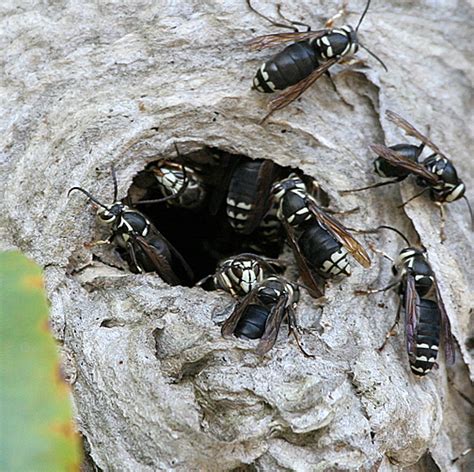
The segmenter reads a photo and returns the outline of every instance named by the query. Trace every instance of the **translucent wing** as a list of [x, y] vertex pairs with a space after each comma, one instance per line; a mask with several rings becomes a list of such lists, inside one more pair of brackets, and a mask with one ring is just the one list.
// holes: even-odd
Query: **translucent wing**
[[250, 40], [247, 44], [251, 50], [257, 50], [277, 46], [285, 43], [302, 41], [320, 38], [329, 32], [328, 28], [322, 30], [318, 30], [306, 32], [289, 32], [265, 35], [259, 36]]
[[341, 59], [330, 59], [322, 64], [321, 66], [316, 69], [307, 77], [296, 84], [287, 88], [276, 96], [276, 97], [269, 102], [269, 113], [263, 118], [262, 122], [266, 121], [271, 114], [275, 111], [284, 108], [295, 100], [308, 88], [315, 82], [335, 64]]
[[373, 152], [387, 161], [394, 166], [403, 169], [416, 175], [427, 181], [429, 184], [435, 185], [440, 183], [439, 177], [435, 174], [427, 170], [424, 166], [405, 157], [393, 150], [383, 145], [374, 144], [370, 146]]
[[161, 253], [144, 238], [140, 236], [136, 236], [133, 243], [135, 252], [139, 259], [143, 255], [148, 258], [148, 263], [151, 264], [155, 272], [166, 282], [171, 285], [179, 285], [183, 282], [174, 271], [170, 262], [165, 255]]
[[437, 301], [441, 316], [443, 330], [444, 336], [444, 344], [445, 354], [446, 360], [448, 364], [453, 364], [455, 360], [455, 344], [453, 335], [451, 331], [451, 327], [450, 323], [441, 295], [436, 279], [435, 278], [434, 284]]
[[273, 162], [269, 160], [262, 161], [262, 163], [259, 170], [257, 180], [258, 184], [258, 188], [255, 200], [255, 207], [252, 213], [246, 221], [244, 221], [244, 229], [241, 230], [242, 234], [250, 234], [258, 227], [262, 219], [267, 212], [271, 203], [270, 195], [273, 182], [274, 170], [275, 166]]
[[407, 351], [410, 357], [416, 356], [416, 334], [419, 317], [419, 306], [420, 300], [415, 287], [415, 279], [412, 274], [408, 274], [406, 278], [404, 298], [405, 304], [405, 325], [406, 335]]
[[185, 280], [182, 280], [181, 283], [192, 283], [194, 279], [194, 275], [192, 269], [186, 261], [178, 250], [158, 231], [156, 227], [152, 226], [150, 231], [150, 235], [146, 239], [139, 236], [136, 237], [141, 240], [145, 240], [145, 242], [153, 237], [153, 236], [158, 238], [164, 242], [172, 255], [174, 259], [173, 262], [175, 262], [178, 266], [176, 271], [182, 273]]
[[241, 300], [237, 302], [231, 314], [227, 320], [223, 324], [221, 330], [221, 334], [224, 336], [229, 336], [233, 334], [236, 327], [245, 310], [250, 303], [254, 301], [257, 293], [257, 287], [250, 292]]
[[287, 234], [287, 238], [296, 260], [300, 274], [311, 296], [316, 299], [322, 297], [324, 294], [324, 282], [312, 271], [300, 249], [296, 240], [293, 230], [284, 220], [283, 223]]
[[288, 300], [288, 296], [286, 293], [281, 295], [276, 305], [272, 309], [267, 319], [265, 330], [258, 345], [256, 350], [258, 355], [262, 356], [272, 348], [276, 341], [280, 327], [287, 315], [286, 305]]
[[356, 260], [361, 265], [366, 268], [370, 267], [371, 263], [370, 259], [366, 251], [361, 245], [349, 232], [342, 224], [318, 207], [315, 201], [311, 198], [307, 198], [307, 205], [315, 217], [319, 224], [323, 226], [330, 234], [334, 236]]
[[405, 131], [407, 135], [411, 136], [417, 139], [430, 148], [437, 154], [446, 157], [436, 145], [428, 138], [421, 133], [407, 121], [396, 113], [390, 110], [387, 110], [386, 113], [387, 118], [399, 127]]
[[214, 216], [218, 213], [226, 197], [232, 176], [236, 167], [240, 161], [240, 158], [225, 154], [221, 160], [222, 162], [220, 166], [218, 166], [218, 172], [216, 172], [215, 178], [216, 184], [210, 196], [209, 209], [210, 214]]

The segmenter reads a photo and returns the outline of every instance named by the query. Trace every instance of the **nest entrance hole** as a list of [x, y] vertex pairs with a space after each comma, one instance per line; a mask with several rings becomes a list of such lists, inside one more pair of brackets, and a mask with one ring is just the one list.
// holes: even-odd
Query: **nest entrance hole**
[[[204, 147], [203, 149], [171, 159], [159, 159], [151, 162], [135, 176], [125, 199], [146, 216], [166, 239], [179, 251], [194, 272], [193, 284], [213, 273], [221, 260], [231, 256], [243, 253], [253, 253], [277, 259], [284, 249], [285, 237], [283, 227], [279, 229], [278, 236], [271, 240], [267, 239], [260, 227], [249, 234], [242, 234], [235, 230], [230, 223], [226, 203], [230, 186], [239, 181], [237, 171], [247, 166], [269, 161], [261, 160], [256, 161], [246, 156], [229, 153], [216, 148]], [[203, 189], [205, 195], [201, 203], [191, 208], [184, 206], [177, 200], [170, 200], [165, 202], [140, 204], [140, 200], [155, 200], [165, 197], [167, 193], [157, 179], [156, 171], [168, 165], [182, 173], [182, 166], [186, 167], [187, 178], [196, 178]], [[305, 175], [298, 169], [283, 167], [272, 161], [272, 183], [287, 176], [294, 171], [307, 182], [313, 184], [313, 179]], [[319, 190], [318, 197], [325, 205], [328, 201], [327, 194]], [[256, 179], [249, 184], [258, 186], [267, 183]], [[271, 207], [271, 195], [268, 195], [268, 206]], [[267, 204], [258, 200], [257, 205]], [[241, 182], [236, 187], [245, 184]]]

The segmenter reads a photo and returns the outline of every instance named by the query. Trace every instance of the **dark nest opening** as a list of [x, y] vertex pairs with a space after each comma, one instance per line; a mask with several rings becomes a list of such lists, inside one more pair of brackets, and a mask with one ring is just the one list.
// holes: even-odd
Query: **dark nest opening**
[[[194, 274], [192, 283], [182, 285], [192, 285], [214, 272], [218, 263], [224, 258], [241, 253], [252, 253], [277, 259], [282, 252], [285, 241], [285, 233], [276, 216], [276, 209], [271, 196], [271, 188], [273, 183], [295, 172], [312, 186], [315, 182], [299, 170], [281, 166], [269, 160], [253, 160], [246, 156], [228, 153], [215, 148], [206, 147], [198, 151], [168, 159], [159, 159], [150, 163], [136, 175], [127, 195], [128, 204], [142, 212], [186, 260]], [[162, 202], [141, 203], [141, 201], [158, 200], [171, 194], [163, 185], [163, 172], [171, 170], [183, 174], [183, 166], [186, 179], [195, 179], [201, 188], [190, 196], [183, 193], [181, 197]], [[248, 218], [255, 217], [258, 223], [252, 231], [235, 229], [235, 224], [241, 223], [228, 215], [241, 210], [229, 207], [229, 201], [234, 201], [235, 205], [247, 208], [251, 200], [254, 210], [242, 211]], [[319, 190], [319, 198], [324, 206], [328, 201], [327, 195]]]

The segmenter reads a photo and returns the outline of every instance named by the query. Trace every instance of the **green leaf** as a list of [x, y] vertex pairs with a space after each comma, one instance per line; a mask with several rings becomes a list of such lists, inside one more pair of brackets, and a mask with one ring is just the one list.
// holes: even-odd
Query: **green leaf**
[[48, 306], [43, 287], [43, 281], [40, 268], [20, 253], [16, 252], [0, 253], [0, 471], [46, 472], [79, 470], [81, 458], [79, 438], [74, 429], [69, 387], [61, 378], [58, 351], [48, 326]]

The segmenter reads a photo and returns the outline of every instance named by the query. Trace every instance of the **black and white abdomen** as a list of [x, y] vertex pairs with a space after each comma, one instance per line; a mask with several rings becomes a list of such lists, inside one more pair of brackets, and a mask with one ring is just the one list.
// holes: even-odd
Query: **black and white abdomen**
[[410, 367], [414, 374], [419, 376], [423, 376], [429, 373], [435, 364], [439, 349], [440, 328], [441, 320], [441, 314], [437, 303], [431, 300], [425, 299], [420, 299], [418, 306], [420, 315], [417, 326], [417, 331], [415, 335], [416, 350], [415, 355], [410, 358]]
[[319, 65], [318, 56], [316, 51], [309, 41], [302, 41], [293, 44], [287, 47], [262, 65], [257, 72], [253, 80], [253, 88], [262, 93], [271, 93], [277, 90], [282, 90], [299, 82], [310, 75]]
[[266, 206], [266, 202], [258, 202], [258, 197], [259, 187], [261, 184], [259, 177], [262, 165], [262, 161], [245, 162], [236, 167], [229, 185], [229, 189], [226, 202], [226, 211], [228, 218], [230, 224], [235, 231], [248, 234], [249, 230], [248, 226], [249, 222], [254, 216], [255, 212], [259, 212], [260, 205]]
[[284, 240], [284, 231], [280, 220], [277, 216], [278, 205], [275, 201], [274, 204], [263, 218], [258, 226], [251, 235], [251, 239], [245, 243], [249, 250], [254, 252], [267, 254], [271, 257], [277, 257], [281, 250]]
[[350, 276], [351, 270], [346, 249], [327, 231], [321, 227], [317, 222], [309, 226], [299, 237], [298, 244], [303, 255], [310, 265], [312, 269], [325, 278], [331, 278], [339, 276]]

